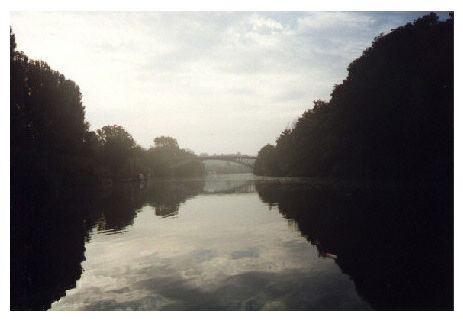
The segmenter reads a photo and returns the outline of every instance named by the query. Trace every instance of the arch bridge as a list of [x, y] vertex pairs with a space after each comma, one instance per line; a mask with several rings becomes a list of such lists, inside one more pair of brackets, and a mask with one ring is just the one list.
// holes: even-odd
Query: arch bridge
[[256, 156], [240, 155], [211, 155], [207, 156], [199, 156], [199, 157], [202, 161], [207, 160], [219, 160], [233, 162], [237, 163], [253, 168], [256, 160]]

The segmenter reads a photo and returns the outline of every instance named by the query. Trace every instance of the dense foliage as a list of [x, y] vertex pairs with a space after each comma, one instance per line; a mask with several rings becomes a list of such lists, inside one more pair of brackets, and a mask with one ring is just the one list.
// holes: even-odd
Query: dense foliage
[[[109, 178], [117, 180], [130, 179], [149, 174], [166, 176], [177, 175], [204, 175], [204, 166], [195, 155], [180, 149], [176, 140], [172, 138], [161, 137], [155, 139], [156, 147], [147, 150], [137, 145], [131, 134], [119, 125], [105, 126], [95, 132], [89, 131], [89, 123], [85, 121], [85, 107], [82, 103], [82, 95], [78, 85], [50, 67], [46, 62], [31, 60], [22, 52], [17, 51], [15, 36], [10, 28], [10, 107], [11, 147], [11, 184], [14, 194], [23, 191], [26, 186], [53, 188], [64, 186], [78, 186], [95, 184], [104, 179]], [[174, 143], [170, 145], [158, 144], [157, 140]]]
[[149, 170], [151, 175], [160, 177], [171, 176], [177, 177], [182, 176], [194, 176], [203, 175], [205, 172], [205, 167], [204, 165], [195, 154], [179, 147], [177, 140], [171, 137], [165, 136], [161, 136], [154, 139], [154, 147], [149, 148], [144, 156], [146, 165]]
[[56, 186], [73, 181], [85, 184], [95, 182], [94, 163], [87, 153], [85, 139], [89, 126], [85, 119], [85, 108], [82, 104], [79, 87], [72, 81], [67, 79], [60, 73], [51, 69], [45, 62], [31, 60], [23, 53], [16, 50], [15, 37], [10, 28], [10, 118], [11, 140], [11, 178], [13, 190], [27, 185], [34, 186]]
[[254, 170], [255, 174], [281, 176], [328, 176], [357, 178], [406, 179], [416, 180], [429, 179], [453, 179], [453, 45], [454, 27], [453, 15], [444, 22], [439, 22], [436, 14], [432, 13], [376, 38], [371, 46], [349, 65], [347, 78], [333, 89], [330, 101], [315, 101], [313, 108], [306, 111], [291, 129], [285, 130], [276, 141], [276, 146], [267, 145], [261, 149]]

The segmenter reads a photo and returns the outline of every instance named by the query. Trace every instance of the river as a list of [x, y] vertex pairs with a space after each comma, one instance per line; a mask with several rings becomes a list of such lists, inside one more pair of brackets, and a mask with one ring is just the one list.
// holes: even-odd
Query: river
[[13, 310], [315, 310], [453, 310], [453, 211], [449, 196], [436, 194], [435, 189], [406, 187], [345, 184], [322, 182], [315, 183], [302, 179], [263, 179], [248, 175], [221, 175], [198, 179], [151, 181], [140, 184], [123, 184], [104, 189], [47, 194], [46, 198], [39, 193], [12, 209], [11, 244], [11, 306]]

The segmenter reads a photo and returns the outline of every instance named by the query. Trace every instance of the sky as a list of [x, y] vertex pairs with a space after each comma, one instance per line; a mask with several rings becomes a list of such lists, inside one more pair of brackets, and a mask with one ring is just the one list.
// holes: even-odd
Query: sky
[[[252, 11], [191, 11], [185, 12], [147, 11], [131, 12], [79, 11], [46, 12], [32, 11], [11, 11], [10, 24], [16, 36], [17, 48], [32, 59], [46, 61], [49, 65], [79, 85], [91, 130], [96, 130], [105, 125], [121, 125], [131, 134], [139, 145], [146, 148], [152, 146], [154, 137], [165, 135], [176, 138], [181, 148], [187, 148], [197, 153], [255, 155], [265, 144], [273, 144], [283, 130], [290, 127], [305, 110], [312, 108], [314, 99], [329, 100], [334, 85], [346, 78], [348, 65], [370, 46], [375, 37], [423, 16], [430, 11], [413, 12], [293, 11]], [[447, 13], [439, 13], [442, 21], [448, 18]]]

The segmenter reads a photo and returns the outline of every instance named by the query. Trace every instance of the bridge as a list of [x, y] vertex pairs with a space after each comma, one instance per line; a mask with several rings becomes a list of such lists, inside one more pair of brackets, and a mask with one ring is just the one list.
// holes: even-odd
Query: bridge
[[207, 160], [219, 160], [232, 162], [237, 163], [253, 168], [256, 160], [256, 156], [240, 155], [211, 155], [207, 156], [199, 156], [199, 157], [202, 161]]

